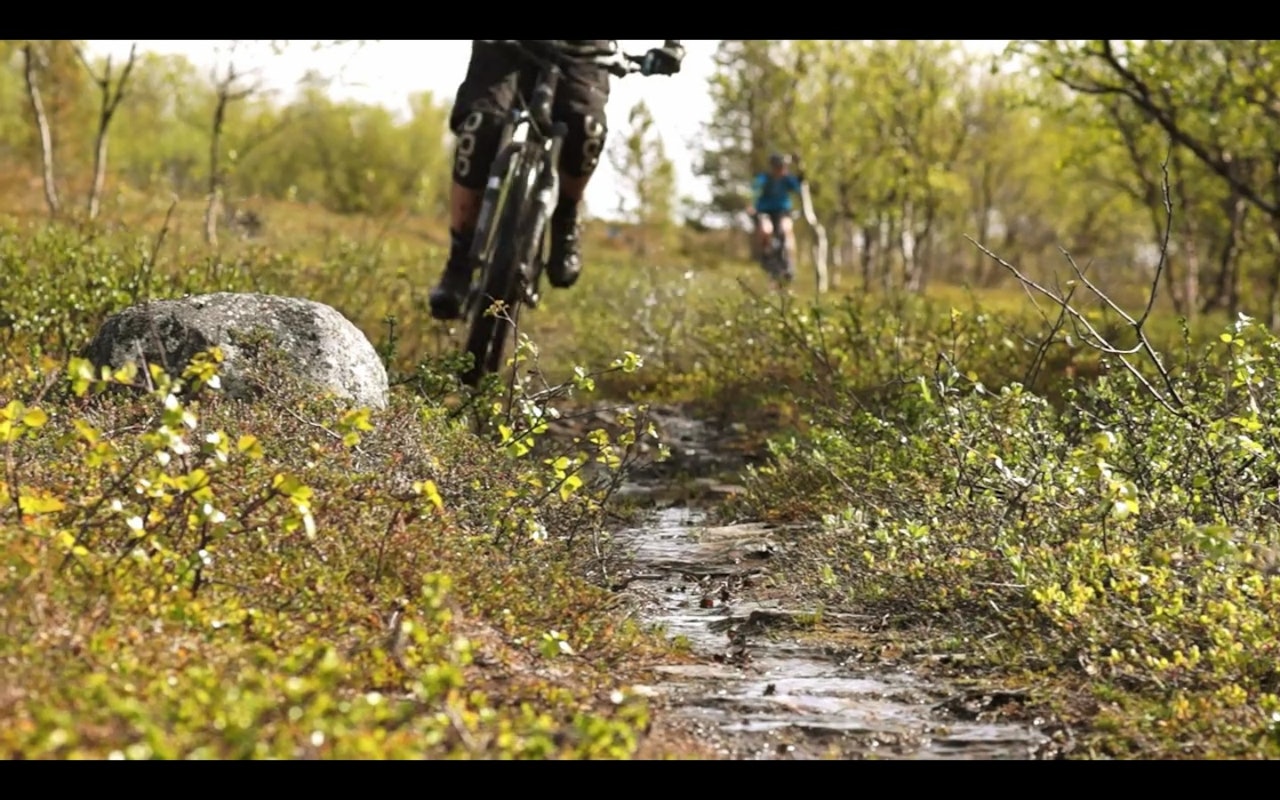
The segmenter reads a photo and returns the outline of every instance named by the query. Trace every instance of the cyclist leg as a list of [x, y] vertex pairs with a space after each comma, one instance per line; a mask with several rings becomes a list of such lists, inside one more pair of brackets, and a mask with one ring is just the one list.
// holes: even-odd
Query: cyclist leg
[[[576, 282], [582, 270], [580, 205], [588, 184], [599, 163], [607, 136], [606, 106], [610, 93], [610, 76], [606, 68], [589, 63], [573, 64], [565, 69], [553, 107], [554, 119], [565, 122], [568, 128], [559, 163], [560, 195], [550, 223], [551, 246], [546, 268], [548, 279], [552, 286], [565, 289]], [[580, 42], [600, 47], [609, 45], [606, 40]]]
[[757, 230], [762, 254], [767, 254], [771, 248], [771, 241], [774, 230], [774, 212], [767, 209], [757, 208], [756, 218], [757, 224]]
[[778, 222], [784, 235], [784, 244], [790, 261], [794, 264], [795, 253], [794, 221], [790, 210], [778, 213]]
[[472, 53], [466, 74], [458, 89], [448, 125], [457, 138], [453, 157], [450, 199], [450, 251], [443, 275], [429, 296], [432, 316], [438, 319], [457, 319], [469, 289], [473, 270], [469, 255], [489, 170], [497, 154], [508, 113], [515, 101], [518, 77], [527, 71], [513, 55], [497, 46], [477, 41], [472, 44]]
[[757, 260], [763, 256], [762, 239], [762, 233], [764, 222], [761, 214], [758, 210], [750, 215], [751, 227], [750, 236], [751, 256], [753, 260]]

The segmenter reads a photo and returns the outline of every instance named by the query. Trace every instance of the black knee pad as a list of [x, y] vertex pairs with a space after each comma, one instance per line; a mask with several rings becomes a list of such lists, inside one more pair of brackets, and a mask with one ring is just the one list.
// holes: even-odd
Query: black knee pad
[[592, 174], [597, 166], [603, 151], [607, 135], [606, 119], [602, 113], [574, 113], [566, 117], [565, 122], [569, 126], [563, 145], [560, 165], [566, 174], [572, 177], [579, 178]]
[[470, 111], [460, 119], [454, 129], [457, 140], [454, 153], [452, 178], [460, 185], [473, 190], [483, 190], [491, 165], [498, 152], [504, 127], [507, 121], [506, 115], [495, 109], [479, 104], [472, 107]]

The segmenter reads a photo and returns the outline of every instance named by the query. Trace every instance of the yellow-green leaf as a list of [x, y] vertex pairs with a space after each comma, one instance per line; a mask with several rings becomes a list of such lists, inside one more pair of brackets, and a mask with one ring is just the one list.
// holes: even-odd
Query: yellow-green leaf
[[567, 500], [576, 490], [582, 486], [582, 480], [576, 475], [571, 475], [560, 485], [559, 493], [562, 500]]
[[294, 476], [282, 473], [278, 473], [272, 480], [272, 487], [282, 494], [295, 499], [305, 499], [310, 496], [310, 490], [305, 486]]
[[443, 501], [438, 491], [436, 484], [431, 480], [414, 483], [414, 489], [419, 493], [425, 495], [428, 500], [439, 510], [443, 510]]
[[20, 495], [19, 504], [21, 511], [26, 514], [43, 514], [61, 511], [66, 507], [64, 502], [58, 498], [48, 495], [43, 496], [25, 495]]

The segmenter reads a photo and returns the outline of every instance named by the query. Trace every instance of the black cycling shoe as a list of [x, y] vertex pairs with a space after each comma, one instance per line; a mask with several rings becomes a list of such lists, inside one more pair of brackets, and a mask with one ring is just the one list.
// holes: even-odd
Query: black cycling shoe
[[443, 274], [439, 282], [429, 293], [429, 303], [431, 316], [440, 320], [452, 320], [460, 318], [462, 308], [470, 290], [473, 271], [469, 256], [471, 244], [468, 238], [451, 232], [451, 252]]
[[553, 213], [550, 223], [551, 244], [549, 257], [545, 267], [549, 282], [555, 288], [568, 288], [576, 282], [582, 270], [581, 243], [582, 223], [578, 213], [577, 204], [566, 201], [559, 204]]

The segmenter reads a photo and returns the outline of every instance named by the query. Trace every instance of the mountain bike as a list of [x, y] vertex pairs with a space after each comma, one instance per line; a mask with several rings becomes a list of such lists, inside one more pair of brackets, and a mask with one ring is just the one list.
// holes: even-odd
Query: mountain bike
[[474, 356], [472, 365], [461, 377], [466, 386], [475, 388], [484, 375], [500, 371], [507, 339], [515, 329], [521, 305], [536, 309], [546, 252], [547, 224], [558, 198], [559, 183], [558, 164], [567, 124], [551, 120], [552, 103], [566, 63], [586, 60], [604, 67], [618, 78], [642, 71], [644, 56], [621, 53], [615, 40], [606, 48], [564, 47], [553, 41], [485, 40], [508, 47], [539, 67], [538, 77], [529, 96], [520, 95], [505, 126], [498, 155], [489, 173], [470, 257], [477, 275], [463, 309], [464, 318], [471, 318], [465, 349]]

